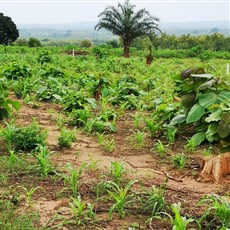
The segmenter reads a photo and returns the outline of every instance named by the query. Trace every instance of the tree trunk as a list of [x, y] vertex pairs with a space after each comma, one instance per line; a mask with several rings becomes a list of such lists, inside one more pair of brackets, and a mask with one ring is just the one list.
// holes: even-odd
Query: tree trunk
[[124, 52], [123, 56], [127, 58], [131, 57], [130, 56], [130, 44], [128, 42], [124, 42]]
[[230, 152], [226, 152], [226, 153], [218, 155], [219, 156], [208, 158], [210, 159], [204, 159], [204, 166], [202, 171], [201, 174], [202, 179], [206, 181], [211, 180], [213, 180], [218, 183], [221, 177], [224, 176], [228, 174], [230, 174]]

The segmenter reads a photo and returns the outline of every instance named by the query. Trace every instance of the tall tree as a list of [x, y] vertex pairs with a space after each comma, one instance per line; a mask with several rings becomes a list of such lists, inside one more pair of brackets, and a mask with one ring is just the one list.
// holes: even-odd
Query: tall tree
[[10, 17], [6, 16], [5, 17], [3, 13], [0, 13], [0, 44], [3, 44], [5, 47], [5, 53], [6, 51], [6, 46], [10, 44], [15, 41], [19, 37], [19, 33], [17, 28], [15, 24]]
[[95, 30], [99, 30], [103, 28], [107, 30], [120, 37], [122, 41], [124, 49], [124, 57], [130, 57], [130, 46], [132, 42], [135, 38], [151, 34], [155, 30], [160, 31], [157, 23], [159, 19], [150, 15], [150, 13], [145, 9], [138, 10], [137, 12], [134, 11], [135, 5], [130, 4], [129, 0], [126, 0], [123, 5], [119, 3], [117, 8], [113, 6], [108, 7], [101, 13], [97, 16], [100, 18], [99, 21], [95, 27]]

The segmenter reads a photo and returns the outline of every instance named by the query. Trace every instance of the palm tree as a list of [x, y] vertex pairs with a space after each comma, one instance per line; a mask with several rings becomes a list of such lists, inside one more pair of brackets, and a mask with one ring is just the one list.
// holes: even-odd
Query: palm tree
[[130, 57], [130, 46], [132, 41], [136, 38], [142, 36], [149, 35], [155, 30], [161, 31], [156, 23], [159, 19], [150, 15], [150, 14], [146, 9], [142, 9], [136, 12], [133, 10], [136, 6], [129, 3], [129, 0], [126, 0], [123, 6], [119, 3], [117, 8], [113, 6], [108, 7], [100, 14], [97, 16], [100, 18], [99, 21], [95, 27], [95, 30], [99, 30], [103, 28], [107, 30], [112, 32], [114, 35], [118, 35], [121, 39], [123, 44], [124, 50], [124, 57]]

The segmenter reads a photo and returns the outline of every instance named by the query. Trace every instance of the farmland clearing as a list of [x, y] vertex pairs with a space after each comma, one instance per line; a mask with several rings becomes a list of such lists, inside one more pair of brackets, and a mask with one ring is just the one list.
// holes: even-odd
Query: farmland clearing
[[[153, 61], [152, 66], [146, 66], [144, 58], [137, 55], [127, 60], [105, 48], [101, 52], [105, 55], [100, 58], [93, 53], [84, 57], [80, 56], [74, 57], [66, 55], [62, 50], [55, 48], [45, 50], [33, 49], [27, 51], [17, 48], [1, 59], [2, 80], [10, 100], [21, 103], [20, 109], [11, 113], [10, 117], [1, 122], [0, 173], [1, 182], [0, 197], [0, 229], [8, 221], [19, 229], [23, 229], [23, 223], [34, 229], [173, 229], [169, 216], [174, 217], [173, 204], [181, 204], [181, 209], [175, 205], [185, 219], [194, 219], [187, 225], [192, 229], [206, 229], [211, 218], [211, 229], [220, 226], [229, 226], [229, 195], [230, 191], [229, 174], [222, 175], [217, 183], [214, 178], [209, 179], [201, 177], [205, 156], [215, 156], [224, 150], [216, 134], [212, 144], [208, 142], [209, 136], [198, 145], [192, 145], [189, 141], [196, 131], [192, 122], [176, 124], [175, 129], [168, 126], [172, 119], [183, 111], [176, 88], [178, 82], [177, 78], [184, 69], [198, 67], [228, 82], [225, 71], [228, 60], [222, 59], [212, 59], [205, 61], [195, 58], [182, 59], [178, 58], [159, 58]], [[218, 215], [211, 213], [204, 221], [197, 222], [209, 206], [210, 202], [199, 203], [201, 199], [208, 194], [226, 199], [226, 222], [222, 221]], [[20, 135], [15, 139], [13, 135], [21, 132], [25, 135], [33, 136], [40, 143], [30, 149], [33, 143], [27, 144], [23, 140], [17, 145]], [[222, 86], [215, 86], [224, 96], [228, 88], [227, 84], [217, 82]], [[210, 112], [206, 112], [209, 122], [217, 123], [210, 119]], [[22, 129], [34, 125], [30, 131]]]

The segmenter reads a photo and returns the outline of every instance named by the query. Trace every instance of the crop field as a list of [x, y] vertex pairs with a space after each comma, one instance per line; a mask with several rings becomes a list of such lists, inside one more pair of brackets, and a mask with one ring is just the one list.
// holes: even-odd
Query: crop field
[[[12, 46], [8, 48], [5, 55], [1, 46], [0, 65], [0, 230], [65, 229], [112, 229], [116, 230], [167, 229], [183, 230], [188, 229], [217, 229], [226, 230], [230, 228], [230, 178], [229, 174], [230, 120], [229, 114], [230, 104], [230, 83], [226, 68], [230, 60], [223, 58], [211, 58], [211, 51], [208, 58], [184, 58], [180, 50], [174, 52], [159, 50], [153, 52], [154, 59], [151, 65], [147, 65], [144, 52], [132, 49], [130, 58], [122, 57], [122, 48], [113, 48], [107, 45], [102, 45], [92, 48], [62, 47], [45, 47], [33, 48]], [[209, 159], [214, 159], [210, 170], [208, 165]], [[215, 156], [221, 156], [215, 162]]]

